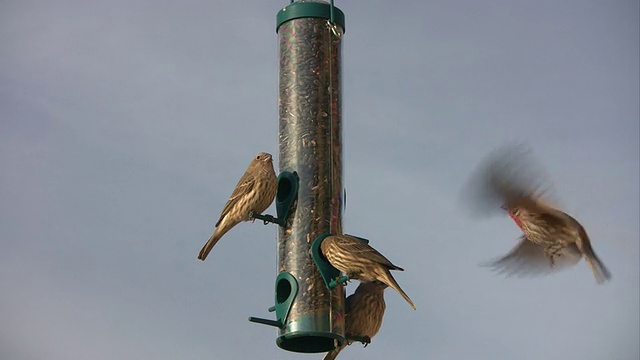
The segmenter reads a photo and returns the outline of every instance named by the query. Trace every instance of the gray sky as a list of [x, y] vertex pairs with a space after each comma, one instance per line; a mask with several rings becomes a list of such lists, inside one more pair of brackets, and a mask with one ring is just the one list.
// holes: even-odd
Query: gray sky
[[[396, 292], [386, 291], [387, 309], [384, 325], [369, 347], [350, 346], [341, 359], [532, 359], [631, 360], [639, 357], [639, 5], [637, 1], [344, 1], [335, 2], [346, 14], [347, 23], [343, 46], [344, 184], [349, 192], [344, 231], [369, 238], [374, 246], [407, 271], [395, 276], [419, 309], [415, 313]], [[204, 263], [196, 259], [230, 193], [255, 152], [266, 151], [278, 156], [276, 12], [289, 1], [38, 1], [2, 1], [0, 9], [0, 358], [10, 360], [141, 359], [320, 359], [323, 355], [283, 352], [275, 345], [276, 329], [247, 322], [247, 316], [270, 317], [276, 271], [275, 227], [244, 223], [227, 234]], [[527, 142], [552, 179], [563, 207], [586, 226], [596, 251], [614, 275], [610, 283], [598, 287], [585, 261], [557, 275], [530, 279], [505, 279], [477, 265], [510, 251], [521, 232], [507, 217], [473, 220], [460, 209], [460, 191], [477, 164], [494, 148], [513, 140]]]

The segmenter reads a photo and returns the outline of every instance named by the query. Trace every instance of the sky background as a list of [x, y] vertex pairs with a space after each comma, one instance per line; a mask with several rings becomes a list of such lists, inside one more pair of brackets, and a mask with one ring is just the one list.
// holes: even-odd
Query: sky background
[[[387, 310], [383, 327], [366, 350], [357, 344], [343, 351], [342, 359], [519, 359], [633, 360], [639, 358], [639, 121], [639, 1], [550, 0], [530, 1], [335, 1], [346, 15], [343, 55], [344, 184], [348, 192], [344, 231], [368, 238], [375, 247], [407, 271], [394, 275], [419, 308], [414, 312], [395, 291], [386, 291]], [[278, 158], [278, 56], [275, 14], [289, 1], [179, 1], [10, 0], [0, 2], [0, 356], [2, 360], [151, 359], [321, 359], [323, 354], [298, 354], [278, 349], [275, 328], [247, 322], [247, 316], [270, 317], [276, 268], [275, 226], [244, 223], [227, 233], [204, 264], [196, 258], [237, 181], [256, 152], [268, 151]], [[478, 221], [464, 213], [459, 195], [474, 169], [492, 150], [509, 141], [527, 142], [553, 182], [562, 207], [581, 221], [590, 234], [594, 248], [614, 276], [611, 282], [599, 287], [585, 262], [553, 276], [509, 280], [477, 265], [506, 253], [515, 245], [521, 232], [505, 215]]]

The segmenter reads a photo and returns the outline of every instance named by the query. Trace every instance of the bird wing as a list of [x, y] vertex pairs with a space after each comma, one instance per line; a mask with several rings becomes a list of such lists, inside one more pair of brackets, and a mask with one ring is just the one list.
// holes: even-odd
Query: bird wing
[[586, 238], [588, 239], [586, 232], [581, 224], [575, 218], [568, 214], [560, 210], [553, 208], [552, 209], [552, 214], [561, 219], [561, 220], [558, 221], [563, 221], [566, 226], [574, 227], [578, 230], [579, 234], [582, 238]]
[[223, 219], [235, 205], [238, 201], [241, 198], [252, 190], [255, 184], [255, 177], [247, 172], [246, 172], [239, 181], [234, 189], [232, 194], [222, 210], [221, 215], [218, 221], [215, 226], [217, 227]]
[[539, 213], [540, 220], [544, 222], [547, 226], [554, 229], [563, 228], [569, 226], [569, 222], [564, 213], [556, 210], [556, 211], [547, 212]]
[[348, 235], [340, 235], [334, 237], [336, 245], [343, 249], [346, 252], [352, 254], [356, 257], [363, 257], [374, 261], [391, 269], [403, 271], [403, 269], [393, 264], [384, 256], [364, 241]]
[[510, 144], [493, 151], [479, 166], [464, 189], [463, 195], [467, 201], [466, 206], [472, 215], [484, 217], [495, 214], [500, 211], [500, 206], [513, 207], [514, 203], [531, 198], [535, 199], [551, 191], [551, 183], [544, 175], [542, 169], [533, 158], [530, 148], [522, 144]]
[[580, 261], [582, 255], [575, 245], [573, 244], [563, 249], [561, 253], [555, 258], [553, 268], [551, 265], [550, 259], [546, 256], [544, 247], [536, 244], [526, 239], [523, 235], [520, 239], [520, 243], [507, 254], [498, 260], [492, 261], [484, 265], [492, 268], [499, 273], [509, 276], [516, 276], [520, 277], [540, 275], [553, 273], [574, 265]]

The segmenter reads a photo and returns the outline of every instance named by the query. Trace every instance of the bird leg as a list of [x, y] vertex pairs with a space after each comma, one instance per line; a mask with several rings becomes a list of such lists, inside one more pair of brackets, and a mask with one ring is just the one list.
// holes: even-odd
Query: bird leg
[[371, 342], [371, 340], [369, 336], [366, 336], [362, 337], [360, 341], [361, 341], [362, 344], [363, 342], [365, 349]]
[[545, 255], [549, 258], [551, 267], [555, 267], [555, 257], [561, 255], [561, 254], [563, 247], [561, 244], [552, 244], [545, 249]]
[[248, 215], [250, 220], [252, 220], [252, 224], [257, 219], [263, 220], [264, 225], [266, 225], [269, 223], [273, 223], [280, 224], [279, 220], [271, 215], [266, 215], [258, 214], [254, 213], [256, 212], [250, 211]]
[[339, 284], [345, 287], [350, 280], [349, 277], [345, 276], [341, 276], [343, 277], [338, 277], [334, 279], [333, 278], [332, 284], [334, 281], [336, 285], [332, 285], [333, 288]]
[[367, 347], [371, 342], [371, 338], [368, 336], [349, 336], [348, 338], [349, 340], [361, 342], [363, 345], [364, 343], [364, 347]]

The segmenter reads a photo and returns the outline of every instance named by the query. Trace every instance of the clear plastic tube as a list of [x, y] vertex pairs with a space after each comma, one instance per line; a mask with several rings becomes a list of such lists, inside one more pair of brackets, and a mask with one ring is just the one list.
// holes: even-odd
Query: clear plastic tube
[[311, 17], [303, 17], [284, 22], [278, 29], [280, 64], [279, 93], [279, 171], [297, 172], [299, 179], [298, 196], [286, 225], [280, 228], [278, 239], [278, 272], [290, 272], [298, 282], [298, 292], [279, 339], [288, 342], [279, 346], [295, 351], [315, 352], [312, 345], [305, 351], [300, 348], [312, 343], [318, 343], [316, 350], [322, 351], [332, 348], [335, 340], [342, 341], [344, 333], [344, 289], [339, 286], [330, 291], [326, 288], [310, 255], [311, 245], [315, 238], [325, 233], [341, 233], [341, 215], [343, 204], [342, 178], [341, 73], [341, 36], [343, 31], [340, 26], [330, 25], [327, 19]]

